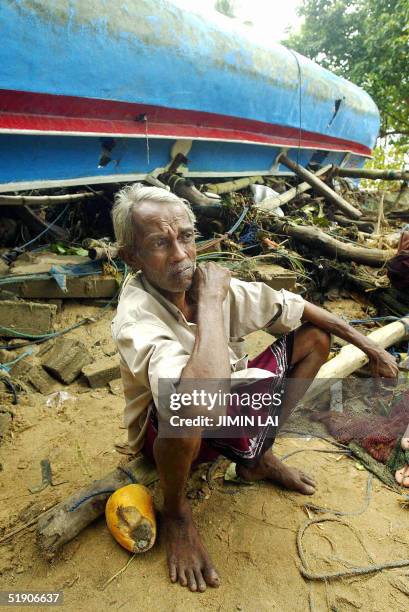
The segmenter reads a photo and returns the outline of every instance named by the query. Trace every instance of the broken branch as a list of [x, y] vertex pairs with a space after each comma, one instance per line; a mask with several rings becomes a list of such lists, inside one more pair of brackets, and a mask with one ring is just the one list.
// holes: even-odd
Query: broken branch
[[341, 210], [348, 218], [359, 219], [362, 215], [361, 211], [360, 211], [354, 207], [327, 185], [319, 178], [311, 172], [306, 169], [295, 162], [289, 159], [283, 152], [279, 157], [278, 161], [293, 171], [298, 176], [311, 185], [315, 191], [324, 197], [335, 206]]

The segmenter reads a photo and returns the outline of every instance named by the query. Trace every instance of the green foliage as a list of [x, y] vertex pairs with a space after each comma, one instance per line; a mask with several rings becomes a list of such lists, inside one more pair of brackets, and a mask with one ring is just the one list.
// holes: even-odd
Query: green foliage
[[[378, 145], [372, 150], [372, 159], [368, 159], [365, 164], [365, 168], [370, 169], [391, 169], [399, 170], [403, 168], [409, 152], [409, 144], [404, 143], [391, 146], [386, 145], [382, 146]], [[362, 188], [373, 189], [375, 188], [381, 191], [399, 191], [402, 185], [402, 181], [386, 181], [380, 180], [374, 181], [363, 179], [360, 184]]]
[[83, 247], [78, 247], [68, 246], [60, 242], [52, 243], [49, 250], [57, 254], [62, 255], [74, 255], [86, 257], [88, 256], [88, 251], [82, 248]]
[[304, 0], [298, 12], [305, 19], [299, 32], [290, 33], [283, 44], [311, 58], [321, 65], [363, 87], [374, 99], [380, 110], [382, 119], [381, 136], [392, 135], [392, 139], [399, 144], [409, 143], [409, 0]]

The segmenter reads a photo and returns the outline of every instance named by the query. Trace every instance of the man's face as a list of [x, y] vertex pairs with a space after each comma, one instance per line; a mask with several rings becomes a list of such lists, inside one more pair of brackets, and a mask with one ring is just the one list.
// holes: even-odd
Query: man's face
[[191, 286], [195, 269], [196, 255], [195, 237], [194, 228], [183, 206], [178, 204], [143, 203], [133, 216], [136, 242], [134, 251], [127, 253], [127, 260], [132, 266], [140, 268], [148, 280], [159, 289], [172, 293], [178, 293], [188, 290]]

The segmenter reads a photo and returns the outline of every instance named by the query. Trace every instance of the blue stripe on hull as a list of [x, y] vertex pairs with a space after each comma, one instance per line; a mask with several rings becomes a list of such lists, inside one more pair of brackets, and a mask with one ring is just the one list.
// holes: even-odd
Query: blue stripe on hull
[[[133, 0], [89, 2], [82, 0], [35, 0], [1, 0], [0, 13], [2, 87], [7, 89], [126, 101], [223, 114], [299, 128], [299, 87], [297, 63], [294, 54], [279, 45], [264, 46], [255, 42], [255, 31], [220, 17], [209, 22], [198, 16], [181, 10], [165, 0]], [[321, 68], [302, 56], [298, 56], [301, 68], [302, 96], [302, 129], [354, 141], [372, 147], [379, 129], [379, 114], [371, 98], [361, 89]], [[338, 113], [334, 116], [335, 100], [342, 100]]]
[[[117, 175], [128, 174], [146, 174], [157, 168], [165, 167], [170, 161], [170, 152], [174, 141], [166, 139], [149, 139], [149, 162], [146, 139], [118, 138], [111, 154], [112, 161], [102, 168], [98, 167], [106, 139], [87, 137], [70, 137], [19, 135], [0, 135], [0, 184], [33, 181], [49, 181], [71, 179], [78, 179], [78, 184], [87, 177], [106, 178], [112, 181]], [[189, 175], [223, 174], [230, 175], [239, 174], [270, 173], [273, 164], [281, 149], [277, 147], [258, 146], [234, 143], [195, 141], [188, 155], [189, 161]], [[312, 150], [293, 150], [289, 152], [290, 157], [303, 165], [307, 165], [318, 154]], [[346, 154], [334, 152], [320, 152], [318, 161], [320, 165], [330, 163], [340, 164]], [[289, 173], [285, 167], [281, 166], [273, 172]]]

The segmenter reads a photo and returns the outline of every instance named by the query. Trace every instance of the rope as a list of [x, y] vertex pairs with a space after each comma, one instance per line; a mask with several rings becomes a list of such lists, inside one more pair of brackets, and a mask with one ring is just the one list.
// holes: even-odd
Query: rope
[[[109, 495], [115, 492], [118, 489], [107, 489], [96, 492], [84, 497], [79, 500], [72, 506], [68, 510], [68, 512], [72, 512], [76, 510], [80, 506], [87, 501], [97, 496], [104, 495]], [[122, 466], [118, 466], [117, 469], [122, 472], [128, 477], [132, 484], [139, 484], [130, 470]]]
[[68, 509], [68, 512], [72, 512], [74, 511], [81, 505], [90, 499], [97, 496], [102, 495], [108, 495], [112, 494], [115, 490], [116, 489], [108, 489], [106, 490], [102, 490], [89, 495], [82, 498], [72, 506]]
[[327, 513], [331, 513], [337, 516], [358, 516], [364, 513], [368, 509], [371, 498], [372, 493], [372, 489], [373, 473], [368, 473], [367, 487], [366, 494], [363, 506], [360, 510], [352, 512], [344, 512], [337, 510], [327, 508], [318, 506], [313, 504], [305, 504], [304, 507], [311, 510], [316, 512]]
[[[354, 527], [350, 524], [333, 517], [321, 518], [310, 519], [300, 526], [297, 532], [296, 542], [298, 554], [301, 562], [300, 571], [303, 577], [309, 580], [320, 581], [324, 581], [348, 577], [367, 575], [387, 569], [391, 569], [409, 566], [409, 559], [387, 562], [380, 564], [373, 563], [368, 566], [354, 568], [330, 573], [314, 573], [309, 569], [303, 546], [303, 538], [306, 531], [311, 525], [326, 522], [335, 522], [344, 526], [352, 530], [365, 551], [372, 562], [374, 561], [366, 548], [364, 543], [360, 535]], [[367, 509], [371, 500], [373, 475], [369, 472], [368, 477], [366, 494], [363, 506], [360, 510], [352, 512], [344, 512], [337, 510], [322, 507], [311, 504], [305, 504], [304, 507], [317, 512], [331, 513], [337, 516], [358, 516], [364, 513]], [[287, 454], [280, 459], [284, 460], [298, 452], [309, 450], [316, 452], [325, 452], [342, 453], [342, 450], [336, 451], [332, 451], [325, 449], [300, 449]], [[312, 602], [312, 595], [310, 592], [310, 609]]]
[[338, 572], [328, 573], [314, 573], [309, 569], [304, 550], [302, 540], [306, 531], [311, 525], [326, 522], [335, 522], [345, 526], [352, 530], [362, 545], [361, 538], [352, 526], [345, 522], [335, 518], [322, 518], [318, 519], [311, 519], [299, 527], [297, 534], [297, 549], [301, 562], [300, 572], [305, 579], [317, 581], [324, 581], [336, 579], [370, 574], [387, 569], [391, 569], [409, 566], [409, 559], [389, 562], [361, 567], [357, 567], [347, 570], [343, 570]]

